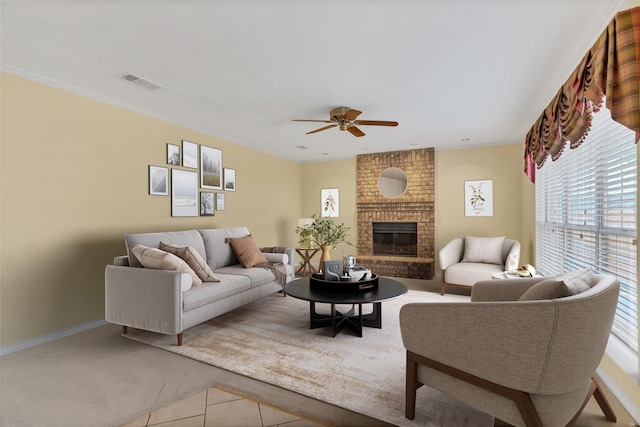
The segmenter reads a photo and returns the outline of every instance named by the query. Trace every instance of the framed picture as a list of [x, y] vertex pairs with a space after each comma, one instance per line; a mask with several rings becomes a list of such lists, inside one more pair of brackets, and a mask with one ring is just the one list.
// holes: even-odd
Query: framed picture
[[172, 144], [167, 144], [167, 164], [176, 166], [180, 166], [180, 148], [178, 145]]
[[219, 211], [224, 211], [225, 209], [225, 194], [223, 193], [215, 193], [216, 195], [216, 210]]
[[210, 192], [200, 192], [200, 216], [215, 216], [215, 212], [214, 193]]
[[222, 189], [222, 151], [211, 147], [201, 146], [200, 149], [200, 160], [201, 166], [200, 170], [201, 178], [201, 188], [214, 189]]
[[191, 216], [198, 216], [198, 176], [197, 172], [172, 169], [172, 192], [171, 196], [172, 216], [176, 217]]
[[321, 207], [322, 217], [339, 217], [339, 190], [340, 189], [336, 188], [331, 189], [321, 189]]
[[182, 139], [182, 166], [192, 168], [198, 168], [198, 144], [188, 141]]
[[236, 191], [236, 173], [235, 169], [225, 168], [224, 169], [224, 190], [231, 191]]
[[465, 181], [465, 216], [493, 216], [493, 201], [492, 180], [480, 180], [476, 181]]
[[153, 166], [149, 165], [149, 195], [168, 195], [168, 169], [164, 167]]

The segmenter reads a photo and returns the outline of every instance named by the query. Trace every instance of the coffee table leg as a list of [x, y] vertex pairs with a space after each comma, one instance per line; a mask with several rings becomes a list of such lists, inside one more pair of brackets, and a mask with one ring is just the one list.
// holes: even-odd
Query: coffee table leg
[[372, 313], [366, 315], [362, 315], [362, 325], [367, 327], [371, 327], [381, 329], [382, 325], [382, 317], [381, 302], [373, 303], [373, 309]]

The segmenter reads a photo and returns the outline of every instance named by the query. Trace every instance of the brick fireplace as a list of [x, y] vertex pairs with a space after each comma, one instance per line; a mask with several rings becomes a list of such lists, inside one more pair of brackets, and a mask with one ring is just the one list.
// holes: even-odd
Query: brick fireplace
[[[379, 275], [431, 279], [434, 274], [435, 229], [434, 218], [435, 183], [434, 148], [424, 149], [357, 155], [357, 197], [358, 263], [366, 266]], [[401, 168], [407, 176], [407, 188], [398, 198], [389, 198], [382, 195], [378, 187], [378, 180], [381, 173], [389, 167]], [[401, 224], [415, 224], [415, 248], [408, 252], [404, 246], [407, 237]], [[386, 224], [382, 228], [384, 235], [376, 237], [376, 248], [379, 248], [380, 239], [389, 244], [382, 254], [374, 250], [374, 224]], [[395, 238], [398, 242], [389, 240]]]

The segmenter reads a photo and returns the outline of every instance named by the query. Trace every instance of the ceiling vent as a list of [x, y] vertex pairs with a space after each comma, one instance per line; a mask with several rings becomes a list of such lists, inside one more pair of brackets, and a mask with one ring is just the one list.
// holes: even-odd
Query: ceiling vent
[[154, 90], [159, 89], [164, 87], [148, 80], [130, 73], [125, 73], [118, 76], [120, 78], [147, 90]]

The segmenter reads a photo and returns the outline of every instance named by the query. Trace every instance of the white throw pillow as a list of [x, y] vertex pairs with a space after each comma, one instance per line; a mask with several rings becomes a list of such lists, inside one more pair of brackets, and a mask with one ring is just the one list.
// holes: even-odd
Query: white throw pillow
[[285, 253], [263, 253], [268, 262], [273, 263], [279, 263], [286, 264], [289, 262], [289, 258], [287, 254]]
[[156, 248], [151, 248], [138, 244], [133, 247], [132, 251], [136, 257], [145, 268], [157, 269], [184, 272], [189, 274], [192, 278], [192, 285], [201, 285], [202, 281], [188, 265], [186, 262], [177, 256]]
[[464, 254], [462, 262], [496, 264], [500, 265], [504, 264], [502, 257], [502, 251], [505, 237], [481, 237], [465, 236], [464, 241]]

